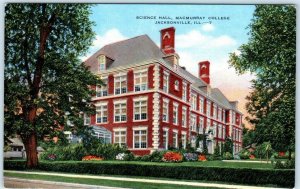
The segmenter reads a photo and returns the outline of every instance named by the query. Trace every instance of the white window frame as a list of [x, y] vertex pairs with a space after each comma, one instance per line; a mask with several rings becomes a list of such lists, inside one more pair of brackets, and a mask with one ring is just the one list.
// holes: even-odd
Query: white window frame
[[[96, 122], [97, 124], [102, 123], [107, 123], [108, 121], [108, 103], [106, 102], [104, 103], [96, 104]], [[103, 118], [105, 118], [104, 114], [105, 110], [107, 115], [106, 117], [106, 121], [103, 121]], [[98, 112], [100, 112], [100, 123], [98, 120]], [[106, 108], [103, 107], [107, 106], [106, 107]]]
[[96, 85], [96, 97], [99, 97], [108, 96], [108, 79], [106, 76], [105, 78], [101, 78], [102, 81], [104, 85]]
[[187, 133], [186, 132], [182, 132], [181, 136], [181, 140], [183, 149], [186, 149], [187, 137]]
[[200, 113], [204, 113], [204, 98], [202, 97], [200, 97], [199, 107]]
[[105, 55], [101, 55], [99, 56], [98, 57], [98, 61], [99, 65], [98, 69], [99, 67], [99, 71], [105, 71], [106, 69], [106, 59]]
[[217, 107], [214, 103], [213, 105], [213, 118], [216, 119], [217, 119]]
[[[165, 98], [163, 99], [163, 113], [162, 117], [163, 115], [162, 121], [164, 122], [168, 122], [169, 120], [169, 100]], [[166, 112], [164, 112], [165, 108], [166, 110]], [[166, 104], [166, 108], [165, 106]]]
[[174, 83], [174, 89], [177, 91], [179, 91], [179, 81], [177, 79]]
[[209, 101], [207, 101], [206, 111], [207, 117], [211, 117], [211, 102]]
[[172, 121], [173, 119], [173, 124], [176, 125], [178, 125], [178, 110], [179, 104], [174, 102], [173, 105], [173, 114], [172, 119], [173, 117]]
[[169, 73], [164, 71], [163, 78], [163, 91], [167, 93], [169, 92]]
[[[114, 94], [117, 95], [127, 93], [127, 89], [128, 91], [127, 87], [128, 83], [127, 82], [127, 74], [125, 73], [120, 73], [120, 74], [115, 76], [114, 81]], [[122, 82], [123, 82], [127, 83], [124, 85], [126, 86], [122, 88]], [[116, 91], [119, 90], [119, 92]]]
[[232, 122], [235, 126], [236, 124], [236, 113], [234, 112], [232, 112]]
[[163, 148], [167, 150], [168, 149], [169, 135], [169, 129], [167, 128], [163, 128], [163, 144], [164, 142], [165, 139], [165, 144], [162, 145], [165, 145], [162, 147], [165, 147]]
[[197, 123], [197, 118], [195, 114], [191, 114], [191, 131], [197, 132], [196, 131], [197, 125], [196, 121]]
[[184, 105], [182, 108], [182, 127], [187, 127], [187, 109]]
[[225, 110], [223, 110], [222, 122], [225, 123], [226, 122], [225, 115]]
[[[116, 129], [118, 130], [114, 130], [114, 144], [117, 144], [121, 147], [124, 146], [128, 145], [127, 144], [127, 133], [126, 129]], [[122, 144], [122, 138], [126, 139], [125, 140], [124, 144], [123, 142]], [[116, 138], [118, 138], [119, 142], [117, 143], [116, 142]], [[124, 132], [125, 132], [125, 134], [121, 133]]]
[[[148, 146], [147, 147], [148, 143], [148, 131], [149, 130], [145, 129], [134, 128], [133, 131], [133, 148], [136, 149], [146, 149]], [[136, 145], [135, 137], [137, 134], [138, 136], [138, 147], [136, 147], [136, 146], [135, 143]], [[146, 138], [145, 142], [142, 141], [142, 136], [146, 136]], [[142, 134], [142, 130], [143, 131], [147, 132], [144, 134]], [[142, 143], [145, 143], [145, 146], [142, 146]], [[140, 132], [138, 134], [134, 133], [136, 132]]]
[[186, 100], [187, 102], [187, 85], [184, 81], [182, 88], [182, 93], [183, 91], [182, 98], [185, 102]]
[[[134, 76], [134, 91], [137, 92], [142, 91], [146, 91], [148, 88], [148, 70], [146, 69], [141, 70], [135, 71]], [[137, 78], [139, 80], [139, 84], [136, 83]], [[146, 78], [145, 82], [141, 81], [144, 79], [142, 78]]]
[[223, 126], [223, 133], [221, 134], [223, 134], [222, 138], [225, 139], [226, 137], [226, 128], [227, 127]]
[[213, 122], [214, 136], [215, 137], [217, 137], [217, 123], [215, 122]]
[[197, 95], [193, 93], [192, 92], [191, 99], [191, 106], [192, 110], [196, 110], [197, 108]]
[[[172, 136], [173, 140], [173, 143], [172, 144], [174, 148], [178, 148], [178, 131], [177, 130], [173, 130]], [[174, 138], [175, 138], [175, 143], [174, 142]], [[176, 137], [174, 137], [175, 135]], [[174, 147], [174, 143], [175, 145]]]
[[218, 108], [218, 114], [217, 119], [220, 121], [222, 121], [222, 109], [220, 108]]
[[84, 121], [84, 125], [90, 125], [91, 123], [91, 117], [89, 115], [85, 114], [83, 116]]
[[199, 130], [199, 134], [203, 134], [204, 128], [204, 117], [200, 117]]
[[[137, 98], [133, 100], [134, 106], [133, 105], [134, 110], [133, 113], [134, 111], [133, 121], [144, 121], [148, 119], [148, 101], [147, 97], [139, 97], [141, 98]], [[139, 112], [135, 112], [136, 108], [137, 108], [136, 106], [136, 102], [140, 103], [138, 104]], [[146, 112], [144, 114], [142, 111], [142, 107], [147, 107], [145, 108]], [[144, 101], [146, 102], [145, 105], [142, 106], [142, 102]], [[139, 115], [139, 119], [136, 119], [136, 115]], [[142, 119], [142, 115], [145, 115], [146, 117]]]
[[[122, 122], [126, 122], [127, 120], [127, 101], [125, 100], [121, 100], [123, 101], [117, 100], [119, 101], [114, 101], [114, 122], [117, 123]], [[119, 114], [116, 113], [116, 110], [119, 109]], [[125, 114], [123, 114], [123, 109], [125, 108]], [[121, 106], [125, 104], [125, 106], [126, 107]], [[119, 120], [115, 119], [118, 117]]]

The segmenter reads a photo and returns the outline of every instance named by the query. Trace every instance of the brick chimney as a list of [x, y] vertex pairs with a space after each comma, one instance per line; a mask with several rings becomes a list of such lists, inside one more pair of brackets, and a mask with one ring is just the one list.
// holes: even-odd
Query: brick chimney
[[203, 62], [199, 62], [199, 78], [203, 80], [205, 83], [210, 84], [210, 71], [209, 73], [210, 66], [210, 62], [208, 61], [201, 61]]
[[167, 28], [160, 30], [161, 36], [161, 48], [163, 52], [167, 55], [170, 54], [175, 53], [175, 29], [174, 27], [170, 27], [168, 28]]
[[161, 49], [165, 54], [164, 60], [167, 62], [169, 62], [172, 66], [180, 64], [178, 62], [179, 58], [178, 54], [175, 51], [175, 29], [174, 27], [170, 27], [168, 28], [167, 28], [160, 30], [161, 35], [160, 40], [161, 38]]

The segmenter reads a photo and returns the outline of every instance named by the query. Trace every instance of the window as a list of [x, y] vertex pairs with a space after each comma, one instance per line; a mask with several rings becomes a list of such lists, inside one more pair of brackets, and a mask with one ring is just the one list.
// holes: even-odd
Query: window
[[169, 90], [169, 74], [168, 73], [164, 73], [163, 78], [163, 91], [167, 93]]
[[134, 120], [146, 120], [147, 118], [147, 100], [145, 99], [139, 99], [134, 101]]
[[175, 82], [175, 90], [177, 90], [178, 92], [179, 88], [179, 81], [177, 79]]
[[107, 83], [107, 78], [103, 78], [105, 79], [101, 79], [103, 83], [103, 85], [97, 85], [96, 88], [96, 96], [98, 97], [107, 96], [108, 94], [108, 90], [106, 89], [108, 89], [107, 85], [108, 81]]
[[191, 117], [191, 131], [196, 131], [196, 116], [192, 114]]
[[107, 121], [108, 113], [107, 108], [107, 104], [100, 104], [102, 105], [96, 106], [96, 122], [99, 123], [106, 123]]
[[181, 140], [182, 144], [182, 146], [185, 150], [186, 146], [186, 133], [182, 133], [181, 138], [182, 142]]
[[222, 138], [222, 126], [220, 125], [218, 125], [218, 138]]
[[163, 101], [163, 120], [164, 122], [168, 122], [169, 116], [168, 117], [169, 113], [169, 100], [165, 99]]
[[187, 111], [186, 107], [183, 107], [182, 110], [182, 126], [185, 127], [187, 126]]
[[191, 104], [192, 102], [191, 106], [192, 110], [196, 110], [197, 102], [197, 98], [196, 94], [192, 94], [192, 95], [191, 99], [192, 98]]
[[200, 96], [200, 100], [199, 107], [200, 105], [199, 110], [200, 108], [200, 113], [204, 113], [204, 99], [201, 97]]
[[147, 130], [135, 130], [133, 131], [134, 133], [134, 148], [147, 148]]
[[242, 134], [241, 133], [242, 131], [240, 129], [239, 134], [240, 132], [239, 137], [239, 142], [242, 142], [241, 138]]
[[232, 124], [235, 124], [236, 116], [235, 112], [233, 112], [232, 115]]
[[178, 148], [178, 133], [174, 131], [173, 132], [173, 147]]
[[187, 101], [187, 84], [185, 83], [183, 83], [183, 90], [182, 99], [185, 101]]
[[202, 117], [200, 117], [199, 131], [199, 134], [203, 134], [204, 128], [204, 118]]
[[99, 67], [99, 71], [102, 71], [106, 69], [106, 57], [104, 55], [100, 55], [98, 58]]
[[163, 145], [164, 149], [168, 149], [168, 130], [164, 130], [163, 133]]
[[122, 122], [126, 121], [127, 115], [127, 108], [126, 101], [115, 101], [114, 104], [114, 121], [117, 122]]
[[115, 89], [115, 94], [122, 94], [127, 92], [127, 76], [125, 75], [121, 75], [123, 76], [119, 76], [115, 77], [114, 85]]
[[95, 131], [95, 134], [92, 135], [99, 139], [105, 144], [107, 144], [111, 143], [111, 133], [109, 133], [101, 131]]
[[89, 125], [91, 123], [90, 116], [86, 114], [84, 114], [84, 125]]
[[207, 128], [208, 130], [211, 126], [211, 122], [210, 119], [207, 119]]
[[213, 123], [214, 135], [214, 137], [217, 137], [217, 125], [214, 121]]
[[223, 128], [223, 134], [222, 132], [223, 136], [222, 138], [225, 139], [226, 137], [226, 129], [224, 125]]
[[222, 119], [222, 109], [220, 108], [218, 108], [218, 116], [217, 116], [219, 121], [223, 120]]
[[213, 118], [216, 119], [217, 117], [217, 108], [215, 104], [213, 106]]
[[173, 103], [173, 124], [178, 125], [178, 104], [177, 103]]
[[225, 110], [223, 110], [222, 122], [226, 123], [225, 122]]
[[134, 74], [135, 82], [135, 91], [143, 91], [147, 90], [148, 80], [147, 74], [147, 70], [143, 70], [145, 71], [140, 71]]
[[119, 144], [120, 147], [125, 146], [126, 146], [126, 131], [115, 131], [114, 134], [114, 144]]
[[212, 116], [210, 115], [211, 109], [211, 102], [209, 101], [207, 101], [207, 107], [206, 111], [207, 117], [208, 117]]

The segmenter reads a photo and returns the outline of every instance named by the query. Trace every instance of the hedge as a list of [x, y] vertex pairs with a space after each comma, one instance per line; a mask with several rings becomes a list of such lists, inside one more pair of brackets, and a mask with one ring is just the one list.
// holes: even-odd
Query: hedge
[[[203, 167], [184, 166], [152, 165], [130, 164], [115, 163], [74, 162], [40, 162], [38, 168], [40, 170], [47, 171], [64, 172], [75, 173], [94, 174], [98, 175], [102, 174], [117, 175], [123, 175], [153, 177], [159, 177], [179, 179], [196, 180], [217, 181], [242, 184], [257, 185], [265, 185], [270, 184], [282, 187], [294, 187], [295, 174], [295, 170], [290, 170], [262, 169], [240, 168]], [[5, 161], [4, 165], [4, 169], [23, 170], [25, 169], [25, 163], [20, 161]]]

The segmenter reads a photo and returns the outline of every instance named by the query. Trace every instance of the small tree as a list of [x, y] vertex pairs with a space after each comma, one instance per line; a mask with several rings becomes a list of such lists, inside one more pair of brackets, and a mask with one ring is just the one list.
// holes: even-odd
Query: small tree
[[219, 157], [220, 155], [220, 146], [218, 142], [216, 146], [215, 145], [214, 153], [214, 157]]
[[262, 157], [266, 156], [265, 155], [265, 151], [262, 145], [258, 145], [255, 150], [256, 155], [259, 156], [260, 160], [261, 161], [262, 161]]
[[233, 143], [231, 139], [227, 137], [225, 140], [224, 149], [225, 152], [228, 152], [233, 153]]
[[267, 163], [269, 159], [269, 155], [272, 150], [272, 147], [270, 142], [268, 141], [269, 142], [264, 142], [262, 145], [265, 152], [266, 153], [267, 161]]

